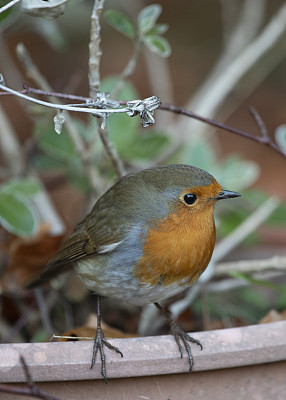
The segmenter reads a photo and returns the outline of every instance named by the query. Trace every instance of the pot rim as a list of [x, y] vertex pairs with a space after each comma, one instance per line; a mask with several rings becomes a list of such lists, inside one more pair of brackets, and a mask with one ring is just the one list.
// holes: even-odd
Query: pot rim
[[[197, 345], [191, 344], [194, 361], [193, 372], [245, 366], [286, 360], [286, 320], [272, 323], [194, 333], [190, 334], [202, 343], [203, 347], [202, 352]], [[25, 382], [26, 378], [19, 359], [20, 355], [24, 357], [34, 381], [40, 382], [101, 379], [99, 356], [92, 370], [90, 369], [93, 341], [87, 341], [63, 342], [29, 343], [0, 344], [0, 383]], [[122, 352], [124, 357], [106, 348], [107, 378], [116, 378], [184, 373], [189, 371], [189, 365], [186, 352], [185, 351], [182, 360], [173, 336], [163, 336], [143, 337], [124, 339], [110, 339], [110, 343], [118, 347]]]

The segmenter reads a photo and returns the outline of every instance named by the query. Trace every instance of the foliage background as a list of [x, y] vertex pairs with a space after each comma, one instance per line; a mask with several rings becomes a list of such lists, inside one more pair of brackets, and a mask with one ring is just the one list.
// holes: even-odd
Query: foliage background
[[[226, 209], [227, 220], [222, 218], [222, 209], [218, 214], [219, 235], [224, 236], [240, 223], [271, 195], [277, 195], [286, 200], [285, 159], [268, 148], [233, 134], [208, 128], [194, 141], [199, 126], [183, 117], [157, 110], [155, 127], [143, 131], [138, 120], [111, 117], [108, 125], [110, 136], [127, 168], [148, 166], [157, 162], [179, 137], [188, 135], [187, 145], [165, 161], [188, 162], [204, 168], [231, 185], [230, 190], [244, 190], [244, 200], [239, 209]], [[175, 3], [170, 1], [157, 1], [164, 8], [158, 22], [168, 23], [170, 29], [163, 35], [172, 46], [172, 55], [165, 60], [145, 49], [141, 52], [132, 82], [121, 96], [126, 99], [143, 98], [156, 94], [164, 102], [182, 106], [199, 91], [218, 57], [223, 53], [227, 39], [238, 21], [243, 5], [262, 6], [264, 11], [256, 35], [260, 32], [285, 1], [199, 1], [182, 0]], [[0, 69], [8, 86], [20, 90], [23, 80], [34, 87], [34, 83], [26, 74], [16, 55], [16, 44], [23, 42], [43, 75], [55, 91], [87, 96], [89, 92], [88, 73], [90, 15], [93, 1], [70, 1], [64, 15], [55, 21], [48, 21], [21, 14], [19, 9], [1, 22], [0, 51]], [[27, 157], [26, 170], [36, 168], [68, 232], [86, 212], [90, 203], [90, 192], [79, 160], [64, 131], [60, 137], [54, 133], [51, 112], [7, 96], [1, 98], [1, 104], [7, 115]], [[3, 326], [8, 327], [2, 337], [7, 339], [11, 330], [23, 340], [47, 337], [47, 332], [62, 331], [75, 325], [82, 325], [92, 310], [92, 297], [71, 278], [61, 286], [61, 295], [47, 293], [34, 295], [23, 293], [25, 304], [20, 306], [15, 278], [3, 275], [2, 288], [7, 294], [1, 296]], [[285, 35], [251, 69], [232, 90], [214, 115], [216, 119], [250, 132], [258, 131], [248, 112], [250, 106], [255, 107], [266, 122], [269, 133], [273, 138], [276, 127], [285, 123]], [[191, 311], [180, 317], [188, 330], [201, 329], [203, 325], [209, 328], [256, 322], [272, 307], [283, 310], [286, 300], [280, 288], [257, 282], [254, 286], [221, 294], [202, 295]], [[266, 258], [274, 255], [285, 255], [286, 227], [285, 207], [281, 206], [272, 217], [270, 224], [264, 224], [247, 242], [228, 255], [228, 259]], [[100, 71], [106, 90], [115, 86], [109, 77], [122, 72], [133, 51], [132, 41], [115, 30], [102, 18], [102, 55]], [[135, 333], [139, 323], [139, 311], [127, 307], [118, 309], [112, 302], [105, 304], [108, 323]], [[94, 144], [97, 167], [101, 177], [100, 191], [112, 183], [114, 173], [99, 141]], [[115, 8], [127, 13], [134, 21], [139, 11], [151, 1], [107, 1], [104, 9]], [[46, 320], [44, 334], [32, 315], [42, 294], [45, 298], [52, 315], [52, 324]], [[95, 123], [85, 116], [77, 116], [77, 129], [89, 144], [92, 140]], [[2, 191], [7, 189], [7, 177], [3, 158], [1, 162]], [[33, 196], [33, 185], [26, 181], [25, 197]], [[1, 230], [2, 246], [7, 250], [7, 234]], [[3, 252], [3, 272], [7, 265], [6, 253]], [[237, 55], [234, 41], [230, 60]], [[46, 230], [41, 241], [47, 243]], [[28, 315], [24, 323], [19, 324], [24, 315]], [[66, 299], [73, 304], [71, 312]], [[195, 322], [189, 323], [190, 313]], [[17, 278], [20, 271], [15, 266]], [[33, 212], [33, 206], [29, 203], [29, 209]], [[204, 315], [203, 324], [199, 316]], [[245, 190], [252, 183], [251, 190]], [[155, 332], [163, 332], [162, 327]], [[64, 313], [66, 321], [62, 323]]]

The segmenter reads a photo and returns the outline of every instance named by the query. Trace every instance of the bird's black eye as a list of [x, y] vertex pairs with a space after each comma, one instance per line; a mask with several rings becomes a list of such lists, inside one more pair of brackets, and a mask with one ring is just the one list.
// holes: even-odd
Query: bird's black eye
[[188, 193], [183, 196], [183, 198], [184, 202], [188, 205], [191, 205], [195, 203], [197, 199], [197, 196], [194, 194]]

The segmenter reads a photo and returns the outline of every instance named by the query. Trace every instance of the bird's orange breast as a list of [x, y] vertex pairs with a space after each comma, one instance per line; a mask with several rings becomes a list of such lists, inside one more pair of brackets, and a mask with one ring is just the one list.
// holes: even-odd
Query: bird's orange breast
[[154, 286], [160, 283], [166, 286], [178, 282], [178, 285], [190, 285], [195, 282], [208, 265], [213, 251], [215, 239], [215, 227], [213, 217], [213, 205], [210, 205], [199, 212], [193, 213], [181, 204], [176, 211], [163, 220], [154, 228], [149, 228], [143, 249], [143, 255], [134, 268], [134, 274], [142, 284], [148, 284]]

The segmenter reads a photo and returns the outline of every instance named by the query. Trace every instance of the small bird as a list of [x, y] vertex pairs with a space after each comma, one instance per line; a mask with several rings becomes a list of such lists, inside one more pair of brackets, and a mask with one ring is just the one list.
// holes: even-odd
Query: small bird
[[40, 285], [73, 267], [81, 280], [89, 289], [97, 294], [98, 323], [96, 336], [94, 340], [93, 354], [91, 368], [94, 364], [99, 349], [101, 356], [101, 373], [107, 383], [104, 346], [114, 350], [123, 356], [119, 349], [108, 342], [105, 338], [101, 328], [100, 296], [105, 296], [141, 306], [153, 303], [167, 315], [170, 321], [171, 332], [174, 336], [182, 357], [183, 351], [181, 339], [188, 354], [191, 371], [193, 362], [189, 341], [202, 346], [200, 343], [182, 330], [157, 302], [178, 294], [195, 282], [207, 267], [213, 252], [215, 240], [214, 206], [218, 200], [239, 197], [239, 193], [225, 190], [208, 172], [192, 166], [179, 164], [154, 167], [130, 174], [121, 178], [97, 200], [92, 210], [67, 238], [58, 252], [51, 260], [39, 277], [29, 284], [30, 288]]

